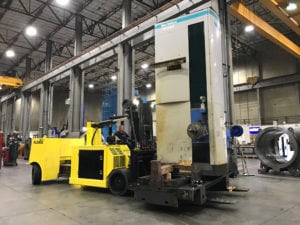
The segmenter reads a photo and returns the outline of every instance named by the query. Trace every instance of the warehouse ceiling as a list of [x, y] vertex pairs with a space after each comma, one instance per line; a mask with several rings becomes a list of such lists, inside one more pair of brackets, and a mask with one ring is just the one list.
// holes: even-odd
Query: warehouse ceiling
[[[26, 81], [34, 79], [43, 75], [45, 70], [45, 64], [46, 46], [47, 40], [53, 41], [52, 57], [52, 63], [53, 67], [57, 66], [74, 55], [75, 14], [80, 14], [83, 19], [83, 49], [85, 49], [115, 32], [121, 29], [121, 13], [122, 1], [118, 0], [71, 0], [67, 6], [61, 6], [54, 0], [2, 0], [0, 3], [0, 73], [12, 76], [22, 77]], [[160, 0], [132, 0], [132, 17], [133, 21], [160, 7], [170, 1]], [[153, 47], [149, 47], [152, 43], [151, 41], [148, 45], [137, 48], [136, 55], [137, 63], [141, 65], [141, 60], [147, 60], [154, 57]], [[117, 66], [115, 62], [107, 59], [107, 64], [98, 65], [104, 75], [116, 70]], [[93, 77], [92, 74], [99, 77], [99, 68], [90, 68], [87, 78], [95, 80], [105, 80], [105, 78]], [[37, 35], [33, 37], [28, 36], [25, 31], [29, 24], [37, 28]], [[31, 58], [31, 77], [25, 77], [26, 58]], [[6, 52], [11, 49], [15, 52], [15, 56], [11, 58], [6, 57]]]
[[[53, 47], [52, 51], [53, 59], [52, 65], [54, 67], [74, 56], [75, 15], [78, 14], [82, 16], [83, 20], [83, 49], [87, 48], [121, 29], [121, 16], [122, 0], [71, 0], [67, 6], [62, 6], [58, 4], [56, 0], [1, 0], [0, 5], [0, 73], [7, 75], [20, 77], [27, 83], [45, 74], [45, 64], [46, 46], [47, 40], [53, 41]], [[300, 18], [300, 8], [299, 1], [294, 1], [298, 5], [298, 9], [293, 11], [287, 11], [286, 7], [289, 1], [279, 0], [270, 1], [248, 0], [243, 0], [242, 3], [260, 17], [266, 21], [279, 31], [291, 39], [295, 44], [300, 45], [299, 34], [263, 2], [272, 2], [277, 4], [277, 8], [287, 15], [285, 16], [297, 24], [299, 30]], [[260, 44], [268, 39], [255, 32], [251, 34], [243, 32], [246, 24], [231, 16], [231, 21], [233, 56], [242, 55], [252, 55], [259, 51]], [[142, 45], [136, 47], [135, 51], [136, 67], [136, 86], [140, 87], [149, 81], [154, 82], [154, 72], [150, 69], [141, 69], [141, 65], [146, 62], [152, 64], [154, 57], [153, 39]], [[111, 76], [118, 72], [116, 57], [112, 57], [90, 68], [85, 71], [85, 76], [87, 83], [92, 82], [99, 86], [111, 82]], [[132, 15], [134, 21], [142, 17], [165, 4], [169, 0], [132, 0]], [[37, 28], [37, 35], [33, 37], [28, 36], [25, 32], [29, 24]], [[31, 58], [31, 69], [30, 76], [26, 76], [26, 59]], [[15, 53], [14, 57], [8, 58], [6, 54], [11, 48]]]

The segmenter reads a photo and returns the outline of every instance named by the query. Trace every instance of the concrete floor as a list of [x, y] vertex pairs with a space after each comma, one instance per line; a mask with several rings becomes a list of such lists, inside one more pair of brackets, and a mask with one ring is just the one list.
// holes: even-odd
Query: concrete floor
[[[104, 190], [89, 190], [69, 185], [65, 182], [57, 181], [37, 186], [31, 186], [31, 166], [25, 161], [19, 158], [17, 167], [5, 167], [0, 170], [0, 225], [38, 225], [75, 225], [98, 224], [108, 225], [112, 224], [127, 225], [168, 225], [175, 224], [184, 225], [209, 224], [218, 225], [239, 225], [243, 224], [252, 225], [300, 225], [300, 179], [284, 176], [271, 176], [267, 175], [249, 176], [240, 176], [232, 182], [242, 187], [251, 188], [248, 193], [237, 192], [223, 194], [222, 198], [237, 202], [233, 204], [223, 204], [209, 203], [202, 207], [196, 206], [185, 206], [180, 209], [175, 209], [150, 205], [135, 201], [132, 196], [120, 197], [114, 196]], [[251, 173], [257, 173], [258, 161], [249, 159], [248, 164]]]

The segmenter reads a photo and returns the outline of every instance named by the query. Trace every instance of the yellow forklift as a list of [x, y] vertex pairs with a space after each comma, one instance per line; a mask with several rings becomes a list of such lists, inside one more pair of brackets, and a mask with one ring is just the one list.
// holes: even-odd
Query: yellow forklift
[[[154, 159], [155, 155], [152, 132], [152, 117], [150, 103], [140, 103], [139, 108], [129, 103], [128, 115], [124, 116], [112, 117], [110, 120], [102, 121], [98, 123], [88, 122], [86, 134], [81, 137], [75, 138], [50, 138], [46, 137], [33, 139], [30, 153], [29, 162], [32, 166], [32, 184], [37, 185], [43, 182], [57, 179], [60, 177], [68, 177], [70, 184], [103, 188], [109, 188], [113, 194], [122, 195], [126, 193], [130, 188], [132, 183], [139, 177], [149, 174], [150, 170], [150, 161]], [[131, 136], [135, 138], [125, 142], [121, 140], [117, 141], [110, 130], [110, 134], [105, 143], [102, 139], [101, 128], [107, 127], [111, 128], [113, 124], [126, 120], [128, 117], [131, 125]], [[147, 114], [149, 118], [144, 116], [140, 120], [139, 113]], [[144, 135], [140, 135], [136, 130], [143, 131]]]

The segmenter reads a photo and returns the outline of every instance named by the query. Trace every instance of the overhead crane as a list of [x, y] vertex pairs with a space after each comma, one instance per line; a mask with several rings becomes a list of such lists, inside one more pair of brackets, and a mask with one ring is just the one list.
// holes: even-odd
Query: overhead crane
[[23, 85], [23, 81], [19, 78], [18, 78], [4, 75], [0, 75], [0, 87], [5, 86], [9, 88], [19, 88]]

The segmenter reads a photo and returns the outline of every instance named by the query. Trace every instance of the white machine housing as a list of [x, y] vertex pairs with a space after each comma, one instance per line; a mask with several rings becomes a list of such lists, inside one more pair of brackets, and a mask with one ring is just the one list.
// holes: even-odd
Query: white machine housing
[[222, 62], [221, 35], [221, 31], [219, 17], [211, 8], [164, 22], [155, 25], [155, 64], [184, 57], [186, 58], [186, 62], [181, 65], [181, 69], [173, 70], [168, 71], [166, 67], [156, 69], [156, 102], [157, 124], [157, 153], [158, 159], [165, 163], [177, 163], [182, 160], [192, 160], [192, 140], [187, 134], [187, 128], [191, 121], [190, 79], [189, 39], [188, 34], [189, 25], [200, 23], [204, 23], [204, 32], [206, 72], [207, 104], [209, 133], [210, 165], [222, 165], [227, 163], [226, 136], [224, 109], [224, 96], [223, 85]]

